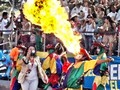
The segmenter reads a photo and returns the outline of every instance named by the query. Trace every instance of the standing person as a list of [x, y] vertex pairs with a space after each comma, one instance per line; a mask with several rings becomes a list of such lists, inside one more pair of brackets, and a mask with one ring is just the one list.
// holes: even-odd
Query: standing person
[[[92, 44], [93, 37], [96, 26], [95, 22], [93, 18], [93, 16], [89, 15], [88, 14], [86, 22], [86, 26], [85, 33], [86, 31], [85, 36], [85, 48], [86, 48], [88, 52], [90, 52]], [[87, 34], [87, 32], [88, 32], [88, 33]]]
[[[6, 32], [3, 32], [3, 36], [4, 40], [3, 41], [4, 43], [8, 42], [9, 35], [11, 34], [10, 30], [8, 33], [9, 28], [8, 28], [10, 25], [12, 21], [12, 19], [9, 20], [8, 17], [8, 13], [7, 12], [3, 12], [2, 15], [3, 18], [1, 24], [1, 29]], [[3, 47], [3, 49], [9, 49], [9, 44], [5, 44]]]
[[21, 69], [21, 67], [22, 66], [18, 65], [17, 64], [18, 59], [21, 59], [23, 56], [25, 49], [25, 48], [20, 40], [19, 42], [18, 40], [17, 46], [12, 49], [10, 53], [10, 57], [12, 61], [12, 65], [11, 76], [10, 89], [11, 90], [19, 90], [21, 88], [20, 84], [19, 84], [17, 79], [18, 77], [18, 75]]
[[24, 31], [26, 31], [22, 33], [21, 38], [24, 43], [25, 46], [27, 46], [27, 45], [30, 41], [31, 28], [31, 23], [25, 18], [23, 18], [22, 25], [23, 32]]
[[105, 45], [109, 45], [109, 50], [108, 55], [111, 56], [112, 54], [113, 45], [114, 41], [116, 38], [116, 34], [115, 33], [116, 29], [116, 25], [112, 19], [108, 16], [104, 18], [104, 23], [103, 28], [105, 33], [103, 37], [103, 42]]
[[68, 69], [67, 74], [64, 80], [64, 85], [63, 83], [65, 90], [72, 90], [70, 89], [75, 90], [80, 90], [80, 85], [83, 84], [83, 81], [80, 80], [84, 80], [80, 78], [84, 78], [84, 75], [83, 74], [88, 72], [90, 70], [96, 68], [94, 67], [102, 63], [106, 62], [110, 62], [111, 60], [112, 59], [100, 60], [89, 60], [85, 61], [84, 57], [86, 57], [86, 55], [82, 52], [78, 53], [80, 54], [75, 55], [74, 59], [75, 57], [75, 62], [70, 68], [69, 66], [69, 71]]
[[43, 40], [42, 36], [43, 32], [41, 30], [40, 32], [38, 28], [34, 29], [36, 30], [35, 41], [36, 41], [35, 45], [36, 43], [36, 50], [39, 51], [43, 51]]
[[[19, 77], [20, 79], [20, 74], [24, 72], [25, 73], [25, 77], [23, 82], [20, 82], [22, 89], [23, 90], [37, 90], [38, 86], [38, 79], [39, 77], [38, 76], [39, 74], [42, 79], [44, 83], [47, 83], [48, 81], [47, 77], [41, 66], [40, 60], [38, 56], [36, 56], [36, 51], [34, 47], [30, 46], [28, 49], [27, 53], [27, 57], [25, 57], [20, 60], [19, 60], [18, 64], [23, 66], [22, 67], [22, 68], [20, 73], [18, 77], [18, 81], [20, 81]], [[25, 70], [24, 66], [25, 67], [26, 65], [27, 69]]]
[[50, 49], [48, 50], [51, 50], [52, 54], [51, 52], [43, 62], [43, 65], [42, 66], [44, 70], [50, 69], [49, 70], [49, 76], [48, 74], [49, 82], [49, 86], [47, 90], [52, 90], [53, 89], [58, 90], [62, 90], [60, 89], [61, 87], [59, 85], [60, 79], [62, 72], [62, 64], [63, 66], [61, 58], [61, 53], [64, 51], [62, 45], [59, 43], [57, 43], [55, 47], [54, 51]]

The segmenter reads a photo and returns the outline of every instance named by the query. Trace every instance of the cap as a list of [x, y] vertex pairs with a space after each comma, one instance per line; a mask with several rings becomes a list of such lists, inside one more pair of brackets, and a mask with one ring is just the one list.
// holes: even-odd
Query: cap
[[70, 19], [74, 18], [75, 17], [79, 15], [75, 13], [71, 15]]

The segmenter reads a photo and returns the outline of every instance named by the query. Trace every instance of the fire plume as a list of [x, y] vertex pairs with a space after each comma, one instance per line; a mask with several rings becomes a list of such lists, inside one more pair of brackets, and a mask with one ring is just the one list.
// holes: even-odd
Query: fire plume
[[56, 0], [29, 0], [24, 4], [23, 11], [23, 12], [26, 18], [34, 24], [41, 26], [44, 33], [54, 33], [54, 35], [60, 39], [63, 43], [65, 47], [66, 47], [68, 51], [74, 53], [74, 54], [80, 52], [80, 48], [79, 39], [82, 37], [74, 35], [70, 24], [68, 20], [67, 22], [68, 16], [68, 15], [65, 10], [64, 7], [61, 7], [60, 1]]

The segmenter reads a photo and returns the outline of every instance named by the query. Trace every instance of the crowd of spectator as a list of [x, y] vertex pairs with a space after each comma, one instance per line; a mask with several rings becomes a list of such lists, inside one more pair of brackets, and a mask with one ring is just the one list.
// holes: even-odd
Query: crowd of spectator
[[63, 0], [61, 1], [63, 8], [64, 6], [69, 16], [69, 19], [72, 26], [74, 32], [78, 32], [82, 34], [83, 39], [82, 41], [83, 47], [85, 47], [89, 53], [94, 54], [92, 53], [91, 53], [93, 49], [93, 43], [97, 41], [98, 42], [102, 43], [108, 47], [108, 55], [110, 55], [110, 56], [116, 53], [116, 51], [118, 48], [118, 34], [119, 30], [120, 14], [120, 0]]
[[[72, 29], [76, 34], [76, 32], [80, 33], [81, 36], [82, 34], [82, 46], [87, 49], [88, 52], [92, 54], [94, 54], [92, 50], [93, 50], [93, 43], [97, 41], [98, 42], [105, 44], [108, 48], [108, 55], [113, 55], [115, 51], [116, 49], [117, 51], [118, 39], [118, 33], [116, 33], [120, 31], [120, 0], [60, 0], [61, 2], [62, 7], [65, 7], [66, 13], [67, 11], [69, 17], [69, 21], [71, 24]], [[3, 42], [7, 42], [12, 39], [8, 36], [11, 35], [13, 36], [12, 41], [16, 40], [15, 39], [15, 33], [11, 31], [17, 31], [18, 38], [16, 39], [23, 41], [25, 46], [31, 45], [31, 44], [35, 46], [36, 47], [38, 51], [43, 51], [43, 43], [46, 43], [46, 45], [52, 43], [52, 44], [56, 44], [57, 41], [60, 41], [52, 34], [50, 34], [46, 35], [42, 32], [40, 27], [32, 24], [24, 17], [22, 9], [20, 9], [20, 15], [16, 17], [14, 12], [11, 12], [11, 16], [9, 18], [7, 12], [3, 12], [2, 14], [2, 18], [0, 20], [1, 24], [1, 28], [0, 30], [4, 30], [2, 31], [8, 30], [12, 32], [4, 32], [0, 33], [0, 38], [2, 37], [4, 38]], [[9, 49], [8, 45], [6, 44], [7, 45], [3, 45], [3, 49]]]

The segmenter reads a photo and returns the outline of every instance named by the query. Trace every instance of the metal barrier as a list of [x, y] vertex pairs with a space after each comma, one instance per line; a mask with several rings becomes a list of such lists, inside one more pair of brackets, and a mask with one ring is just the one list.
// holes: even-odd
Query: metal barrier
[[[15, 32], [15, 38], [16, 36], [15, 41], [16, 42], [11, 43], [12, 41], [1, 43], [0, 46], [3, 45], [8, 44], [9, 42], [9, 44], [12, 49], [12, 45], [11, 44], [15, 43], [13, 44], [17, 45], [18, 36], [17, 32], [18, 33], [18, 30], [11, 31], [9, 30], [0, 30], [0, 32], [11, 32], [11, 33]], [[118, 35], [118, 49], [117, 52], [119, 57], [120, 55], [120, 32], [113, 32], [114, 34], [117, 33]], [[113, 33], [105, 32], [80, 32], [83, 33], [94, 33], [107, 34], [111, 34]], [[46, 39], [45, 40], [46, 35], [45, 34], [43, 45], [43, 51], [45, 51], [45, 47]], [[19, 32], [31, 32], [33, 31], [25, 30], [21, 29], [20, 31], [19, 29]], [[12, 34], [9, 36], [12, 37]]]

